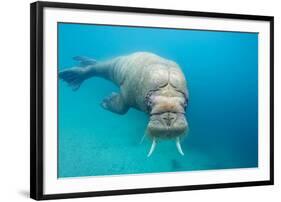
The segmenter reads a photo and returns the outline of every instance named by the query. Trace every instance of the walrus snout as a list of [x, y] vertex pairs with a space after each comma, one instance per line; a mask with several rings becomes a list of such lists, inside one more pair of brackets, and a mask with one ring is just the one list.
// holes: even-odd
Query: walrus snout
[[184, 156], [181, 146], [180, 142], [183, 136], [185, 135], [188, 128], [188, 124], [185, 117], [186, 105], [187, 101], [185, 97], [179, 92], [174, 89], [169, 85], [166, 85], [161, 91], [162, 95], [155, 95], [150, 97], [151, 102], [150, 103], [151, 108], [150, 113], [150, 120], [147, 128], [147, 132], [148, 136], [150, 136], [152, 140], [152, 143], [148, 156], [149, 158], [155, 149], [157, 142], [162, 139], [168, 139], [175, 140], [177, 149], [180, 154]]
[[164, 113], [152, 115], [151, 115], [149, 124], [148, 125], [148, 134], [152, 137], [163, 139], [170, 139], [182, 136], [184, 135], [187, 129], [188, 125], [185, 117], [184, 114], [179, 113], [175, 113], [168, 112]]
[[182, 113], [163, 112], [165, 113], [155, 114], [150, 115], [150, 119], [147, 130], [148, 134], [152, 139], [152, 144], [149, 152], [147, 156], [150, 157], [153, 152], [159, 139], [171, 139], [175, 140], [177, 149], [180, 154], [184, 156], [184, 154], [182, 150], [180, 142], [181, 138], [185, 135], [188, 128], [188, 124], [186, 120], [185, 115]]
[[162, 118], [165, 122], [165, 124], [169, 127], [170, 127], [172, 123], [176, 120], [176, 116], [173, 114], [169, 113], [165, 113], [163, 117]]

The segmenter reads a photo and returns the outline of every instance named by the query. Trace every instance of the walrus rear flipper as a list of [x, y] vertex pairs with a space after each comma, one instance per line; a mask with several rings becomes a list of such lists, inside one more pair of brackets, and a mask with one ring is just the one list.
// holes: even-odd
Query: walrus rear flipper
[[59, 73], [59, 78], [63, 79], [64, 81], [68, 83], [68, 84], [72, 89], [74, 91], [78, 90], [83, 81], [86, 79], [86, 76], [84, 68], [80, 67], [75, 67], [67, 69], [60, 71]]
[[63, 70], [59, 73], [59, 77], [69, 84], [69, 85], [74, 91], [78, 90], [83, 81], [92, 76], [91, 73], [91, 66], [93, 66], [98, 62], [94, 59], [83, 56], [76, 56], [72, 59], [79, 62], [79, 67], [74, 67], [67, 69]]
[[76, 56], [72, 58], [74, 59], [73, 60], [77, 61], [79, 62], [81, 67], [85, 67], [87, 66], [96, 64], [98, 62], [94, 59], [83, 56]]

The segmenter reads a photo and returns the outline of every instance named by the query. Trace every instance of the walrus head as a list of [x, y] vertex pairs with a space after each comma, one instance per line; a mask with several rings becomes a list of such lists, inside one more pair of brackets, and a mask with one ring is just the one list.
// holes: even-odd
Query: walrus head
[[147, 129], [147, 134], [151, 137], [152, 141], [152, 145], [148, 155], [149, 156], [152, 154], [158, 141], [162, 139], [168, 139], [175, 140], [177, 148], [180, 154], [184, 156], [184, 154], [181, 148], [180, 141], [187, 131], [188, 127], [188, 123], [185, 116], [186, 109], [187, 103], [187, 98], [185, 94], [178, 91], [169, 84], [163, 88], [151, 94], [150, 99], [149, 106], [149, 110], [150, 118]]

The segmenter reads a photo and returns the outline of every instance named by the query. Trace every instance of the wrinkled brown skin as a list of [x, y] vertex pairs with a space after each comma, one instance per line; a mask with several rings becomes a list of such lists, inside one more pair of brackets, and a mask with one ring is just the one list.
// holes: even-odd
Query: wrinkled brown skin
[[124, 114], [132, 107], [149, 114], [150, 118], [147, 129], [148, 135], [152, 137], [163, 138], [174, 138], [184, 135], [188, 127], [185, 115], [185, 110], [188, 99], [188, 92], [185, 78], [179, 66], [175, 62], [163, 58], [152, 53], [144, 52], [138, 52], [125, 56], [121, 56], [108, 61], [89, 64], [84, 67], [75, 67], [63, 70], [59, 74], [60, 78], [66, 81], [74, 90], [78, 89], [83, 81], [96, 76], [102, 77], [115, 83], [120, 89], [119, 93], [113, 93], [102, 101], [101, 106], [105, 109], [120, 114]]

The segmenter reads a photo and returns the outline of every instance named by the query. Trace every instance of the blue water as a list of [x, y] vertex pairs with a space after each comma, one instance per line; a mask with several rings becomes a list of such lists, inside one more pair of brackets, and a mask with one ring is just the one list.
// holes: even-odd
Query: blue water
[[78, 91], [73, 92], [64, 81], [59, 80], [59, 90], [58, 159], [58, 177], [67, 177], [132, 174], [219, 169], [244, 168], [258, 167], [258, 34], [254, 33], [223, 32], [215, 31], [185, 30], [108, 26], [59, 23], [58, 52], [59, 70], [77, 65], [72, 59], [73, 56], [87, 56], [100, 61], [139, 51], [149, 51], [176, 62], [180, 65], [187, 79], [190, 97], [187, 115], [190, 131], [181, 146], [186, 155], [182, 156], [176, 150], [175, 142], [167, 141], [160, 142], [151, 157], [146, 158], [151, 144], [150, 140], [146, 138], [141, 145], [140, 142], [148, 122], [148, 116], [142, 112], [131, 108], [126, 115], [120, 115], [107, 111], [100, 107], [101, 100], [113, 92], [118, 92], [118, 87], [112, 83], [101, 78], [93, 78], [84, 82]]

